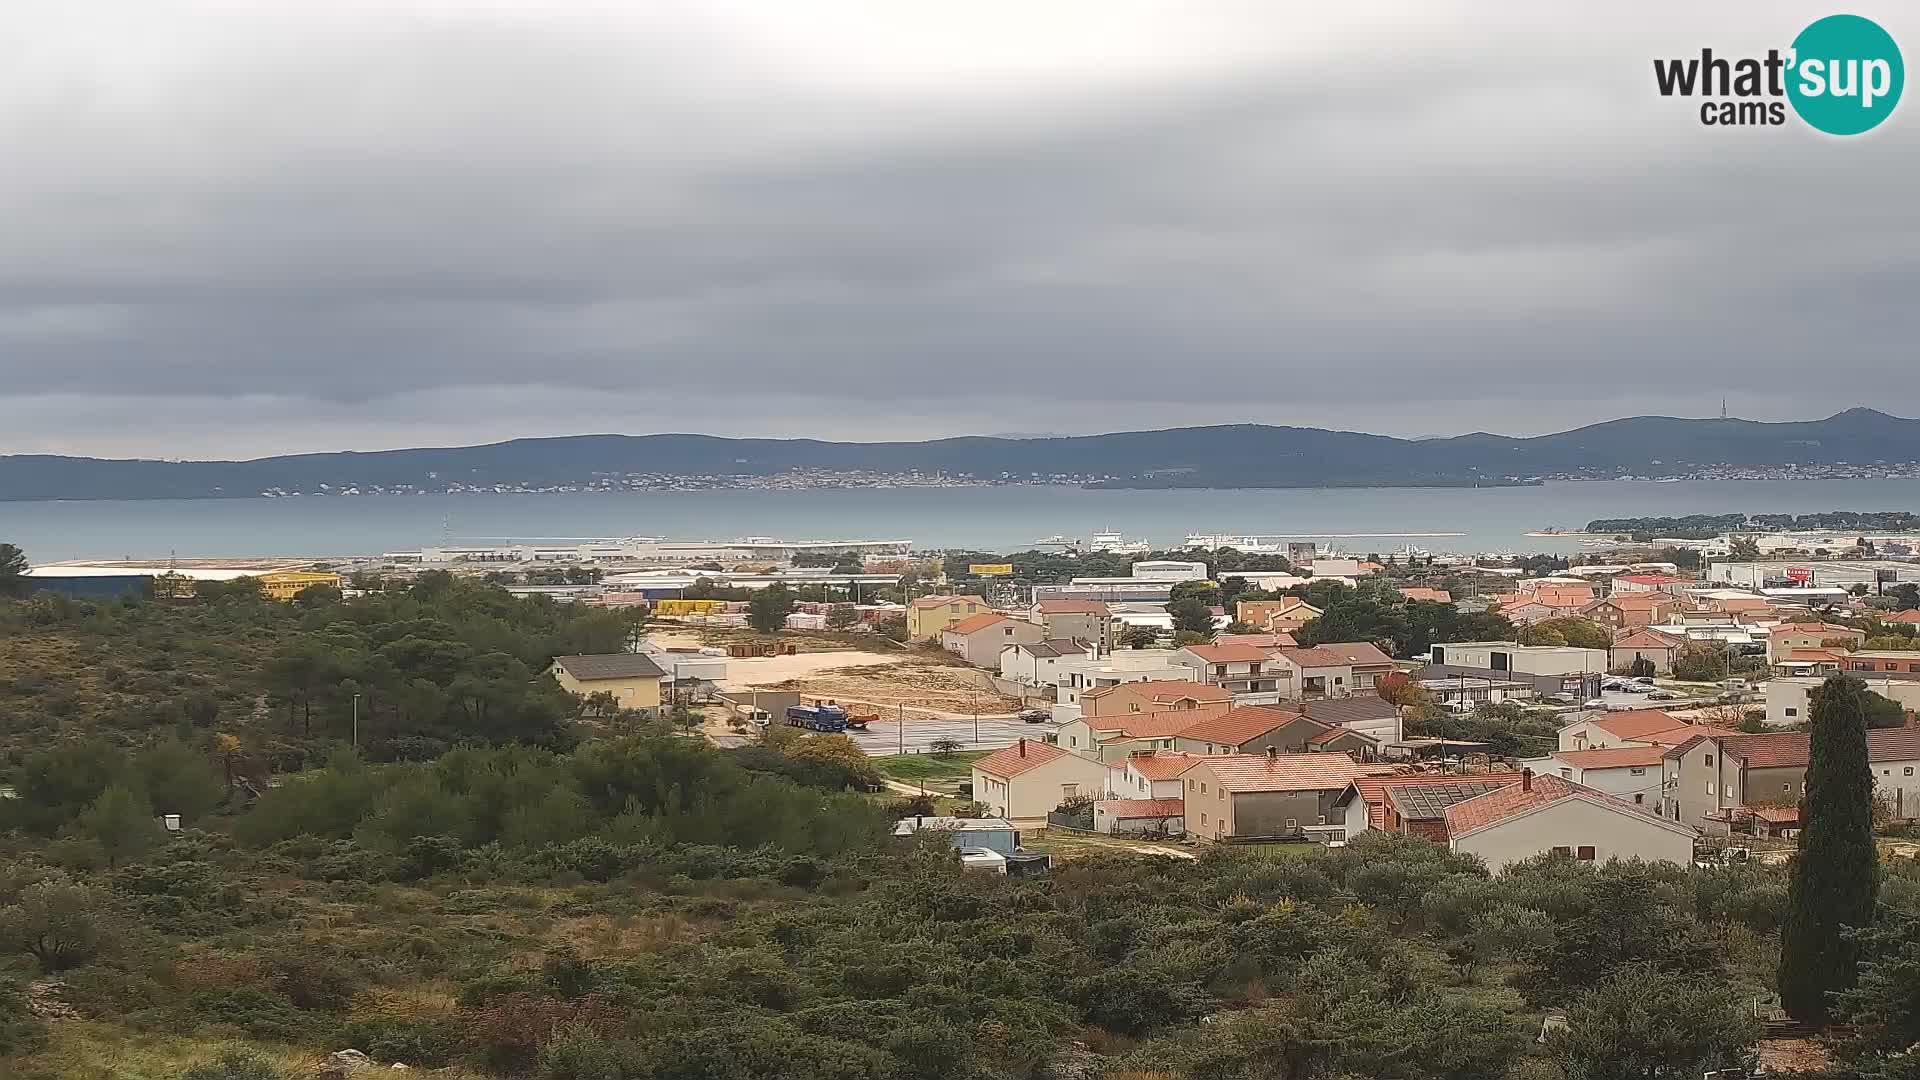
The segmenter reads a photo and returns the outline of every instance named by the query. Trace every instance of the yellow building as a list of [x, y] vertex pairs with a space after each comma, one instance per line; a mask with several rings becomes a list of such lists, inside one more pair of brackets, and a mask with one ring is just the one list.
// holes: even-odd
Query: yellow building
[[726, 613], [727, 601], [718, 599], [697, 599], [665, 598], [654, 602], [652, 608], [653, 614], [661, 616], [703, 616]]
[[661, 685], [665, 672], [647, 656], [635, 653], [556, 656], [549, 670], [561, 687], [571, 693], [583, 698], [602, 693], [610, 694], [620, 709], [638, 711], [650, 716], [658, 714], [662, 702]]
[[341, 587], [342, 580], [339, 574], [331, 572], [301, 571], [288, 570], [265, 573], [257, 576], [263, 594], [269, 599], [284, 602], [292, 602], [302, 590], [315, 586]]
[[932, 596], [917, 598], [909, 604], [906, 616], [908, 641], [937, 640], [948, 627], [969, 617], [989, 611], [986, 601], [978, 595], [954, 595], [950, 596]]

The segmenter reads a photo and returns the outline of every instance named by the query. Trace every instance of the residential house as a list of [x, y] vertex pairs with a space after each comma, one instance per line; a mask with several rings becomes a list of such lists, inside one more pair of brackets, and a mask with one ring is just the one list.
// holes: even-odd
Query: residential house
[[1073, 661], [1093, 658], [1096, 649], [1083, 640], [1055, 639], [1028, 643], [1018, 643], [1003, 647], [999, 657], [999, 672], [1002, 679], [1014, 681], [1024, 686], [1054, 687]]
[[1334, 803], [1357, 777], [1391, 772], [1389, 767], [1364, 765], [1338, 754], [1268, 754], [1201, 757], [1184, 773], [1187, 829], [1190, 835], [1213, 841], [1297, 835], [1328, 839], [1344, 837], [1344, 823], [1336, 820]]
[[1102, 834], [1145, 836], [1178, 836], [1184, 833], [1184, 799], [1175, 797], [1159, 799], [1102, 799], [1094, 803], [1094, 830]]
[[1054, 733], [1055, 745], [1109, 764], [1124, 761], [1129, 755], [1174, 750], [1178, 734], [1200, 719], [1216, 714], [1216, 710], [1164, 710], [1153, 712], [1109, 716], [1083, 717], [1061, 724]]
[[1826, 676], [1843, 671], [1848, 652], [1844, 650], [1831, 648], [1794, 648], [1782, 659], [1776, 660], [1770, 665], [1774, 675], [1787, 676]]
[[1685, 638], [1674, 636], [1643, 626], [1620, 631], [1609, 650], [1610, 670], [1623, 671], [1630, 670], [1641, 659], [1653, 665], [1653, 675], [1669, 675], [1679, 652], [1687, 643]]
[[1039, 643], [1045, 633], [1044, 629], [1036, 624], [1015, 620], [996, 612], [984, 612], [959, 621], [945, 628], [940, 635], [942, 648], [974, 666], [998, 668], [1001, 651], [1008, 646]]
[[1371, 642], [1325, 642], [1313, 647], [1316, 652], [1336, 658], [1345, 666], [1352, 670], [1348, 684], [1349, 692], [1363, 692], [1372, 690], [1379, 679], [1395, 670], [1393, 660]]
[[1775, 664], [1788, 657], [1793, 650], [1825, 647], [1828, 641], [1842, 640], [1849, 651], [1863, 644], [1866, 636], [1863, 631], [1842, 625], [1816, 621], [1780, 623], [1770, 628], [1767, 633], [1768, 661]]
[[1184, 784], [1179, 777], [1202, 755], [1177, 751], [1157, 750], [1131, 753], [1122, 758], [1107, 763], [1108, 771], [1106, 795], [1113, 798], [1133, 799], [1181, 798], [1184, 792]]
[[[1796, 806], [1805, 793], [1805, 778], [1810, 759], [1810, 735], [1804, 731], [1708, 736], [1671, 748], [1667, 757], [1667, 815], [1684, 823], [1709, 825], [1724, 833], [1730, 811], [1741, 808]], [[1876, 795], [1889, 801], [1897, 817], [1920, 817], [1920, 725], [1867, 731], [1869, 769], [1874, 779]]]
[[1163, 649], [1127, 650], [1123, 649], [1095, 658], [1062, 660], [1057, 664], [1060, 674], [1056, 680], [1056, 700], [1063, 705], [1073, 705], [1073, 715], [1078, 715], [1080, 697], [1085, 691], [1132, 682], [1186, 679], [1190, 670], [1172, 663], [1173, 650]]
[[1536, 696], [1563, 696], [1580, 703], [1599, 696], [1605, 676], [1600, 672], [1553, 675], [1542, 675], [1487, 668], [1435, 663], [1412, 672], [1414, 681], [1437, 679], [1502, 682], [1524, 682], [1532, 685]]
[[1558, 733], [1558, 750], [1569, 751], [1604, 749], [1625, 746], [1676, 746], [1699, 734], [1736, 734], [1724, 728], [1693, 724], [1662, 711], [1661, 710], [1627, 710], [1590, 714], [1562, 727]]
[[1251, 754], [1275, 751], [1288, 754], [1311, 753], [1345, 753], [1362, 761], [1378, 757], [1379, 743], [1367, 735], [1276, 706], [1243, 706], [1219, 715], [1199, 720], [1175, 734], [1174, 749], [1197, 754]]
[[1550, 852], [1590, 862], [1635, 859], [1691, 864], [1697, 829], [1641, 810], [1605, 793], [1553, 775], [1537, 776], [1523, 771], [1521, 782], [1446, 806], [1444, 813], [1449, 848], [1457, 852], [1477, 855], [1495, 874], [1518, 862]]
[[1864, 678], [1889, 674], [1920, 675], [1920, 651], [1904, 650], [1856, 650], [1845, 656], [1842, 670], [1857, 674]]
[[1358, 694], [1347, 697], [1307, 700], [1288, 703], [1287, 708], [1319, 721], [1364, 735], [1380, 746], [1398, 742], [1403, 738], [1402, 716], [1398, 707], [1374, 694]]
[[1453, 596], [1446, 590], [1423, 587], [1416, 587], [1408, 586], [1399, 588], [1400, 596], [1407, 602], [1434, 602], [1446, 604], [1453, 604]]
[[1173, 662], [1189, 670], [1193, 681], [1224, 688], [1233, 694], [1276, 694], [1282, 690], [1282, 676], [1291, 684], [1292, 669], [1274, 661], [1273, 650], [1247, 645], [1225, 645], [1212, 644], [1187, 646], [1174, 651]]
[[1348, 696], [1355, 688], [1354, 666], [1346, 653], [1325, 647], [1278, 649], [1273, 656], [1290, 670], [1290, 675], [1280, 677], [1278, 694], [1286, 700]]
[[554, 658], [549, 670], [562, 689], [582, 698], [603, 694], [610, 695], [619, 709], [635, 711], [647, 716], [658, 715], [662, 705], [661, 683], [665, 673], [653, 659], [638, 652], [559, 656]]
[[1232, 706], [1231, 693], [1227, 689], [1186, 680], [1145, 680], [1086, 690], [1081, 696], [1083, 716], [1098, 717], [1165, 711], [1203, 711], [1224, 712]]
[[1342, 839], [1349, 840], [1370, 829], [1404, 835], [1414, 835], [1445, 844], [1447, 838], [1444, 815], [1446, 806], [1519, 782], [1520, 774], [1513, 772], [1465, 774], [1406, 774], [1357, 777], [1334, 803], [1346, 830]]
[[[1811, 718], [1811, 695], [1824, 682], [1823, 678], [1812, 676], [1777, 676], [1768, 680], [1765, 686], [1767, 726], [1784, 727], [1803, 722]], [[1853, 672], [1866, 681], [1868, 689], [1897, 703], [1910, 714], [1920, 710], [1920, 678], [1906, 673], [1889, 674], [1885, 673]], [[1920, 654], [1902, 654], [1919, 659]], [[1850, 662], [1851, 656], [1841, 663]], [[1856, 657], [1866, 654], [1851, 654]]]
[[1498, 605], [1498, 612], [1516, 626], [1530, 626], [1552, 619], [1562, 617], [1570, 613], [1565, 609], [1555, 608], [1528, 597], [1524, 597]]
[[1546, 757], [1521, 762], [1538, 775], [1553, 775], [1605, 792], [1648, 812], [1659, 812], [1664, 797], [1665, 761], [1670, 748], [1659, 743], [1584, 750], [1558, 750]]
[[1577, 610], [1580, 616], [1618, 630], [1649, 626], [1665, 621], [1680, 605], [1679, 600], [1670, 594], [1661, 592], [1616, 593], [1588, 604]]
[[1883, 614], [1881, 618], [1883, 622], [1910, 625], [1920, 625], [1920, 610], [1910, 609], [1897, 612]]
[[1003, 748], [975, 761], [972, 766], [973, 798], [987, 807], [993, 816], [1019, 820], [1042, 819], [1065, 799], [1083, 796], [1097, 797], [1105, 793], [1107, 768], [1096, 760], [1023, 737], [1010, 747]]
[[988, 611], [989, 607], [986, 601], [978, 595], [965, 594], [959, 595], [919, 597], [907, 604], [906, 616], [908, 640], [919, 642], [940, 640], [945, 629], [953, 624]]
[[1238, 601], [1235, 606], [1235, 620], [1263, 631], [1293, 634], [1307, 622], [1322, 615], [1322, 610], [1295, 597], [1284, 597], [1275, 600]]
[[1112, 620], [1108, 605], [1102, 601], [1088, 600], [1058, 599], [1037, 601], [1032, 607], [1029, 620], [1044, 627], [1046, 638], [1051, 640], [1072, 639], [1093, 643], [1103, 652], [1113, 649]]

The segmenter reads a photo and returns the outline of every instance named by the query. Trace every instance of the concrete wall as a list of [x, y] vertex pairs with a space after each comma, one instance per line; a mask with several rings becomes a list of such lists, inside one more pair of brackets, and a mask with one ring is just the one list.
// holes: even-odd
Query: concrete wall
[[1564, 799], [1539, 811], [1515, 817], [1493, 827], [1450, 841], [1454, 850], [1479, 855], [1496, 874], [1512, 864], [1564, 846], [1577, 854], [1582, 846], [1592, 846], [1594, 861], [1636, 858], [1690, 865], [1694, 839], [1647, 816], [1601, 806], [1579, 799]]

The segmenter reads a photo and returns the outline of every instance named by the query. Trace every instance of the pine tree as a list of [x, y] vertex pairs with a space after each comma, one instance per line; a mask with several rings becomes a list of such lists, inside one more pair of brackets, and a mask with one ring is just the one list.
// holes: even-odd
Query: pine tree
[[1815, 691], [1811, 722], [1811, 756], [1801, 814], [1802, 830], [1789, 893], [1789, 909], [1783, 931], [1778, 983], [1783, 1006], [1794, 1019], [1823, 1026], [1829, 1017], [1829, 993], [1853, 986], [1859, 952], [1844, 930], [1868, 925], [1873, 921], [1879, 869], [1871, 825], [1873, 780], [1867, 753], [1866, 685], [1856, 677], [1836, 674]]

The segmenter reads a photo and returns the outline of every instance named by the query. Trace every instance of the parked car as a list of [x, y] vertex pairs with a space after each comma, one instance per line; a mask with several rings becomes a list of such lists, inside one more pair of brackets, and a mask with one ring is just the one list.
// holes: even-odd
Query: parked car
[[1651, 686], [1655, 685], [1655, 679], [1650, 676], [1635, 677], [1632, 682], [1645, 686]]
[[1032, 708], [1021, 711], [1018, 715], [1023, 722], [1031, 724], [1049, 722], [1053, 717], [1047, 709]]
[[1666, 691], [1657, 690], [1647, 694], [1648, 700], [1661, 701], [1675, 700], [1680, 696], [1674, 693]]

